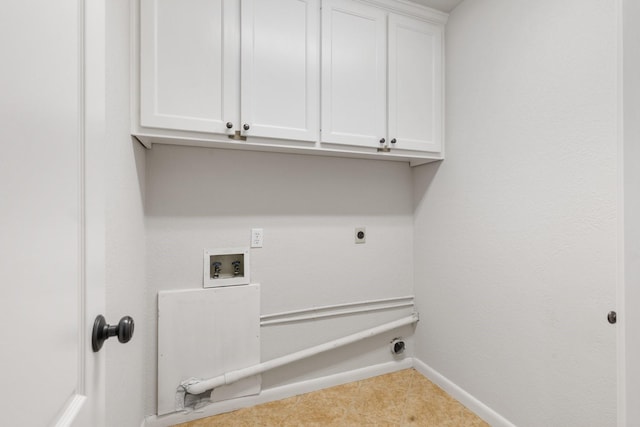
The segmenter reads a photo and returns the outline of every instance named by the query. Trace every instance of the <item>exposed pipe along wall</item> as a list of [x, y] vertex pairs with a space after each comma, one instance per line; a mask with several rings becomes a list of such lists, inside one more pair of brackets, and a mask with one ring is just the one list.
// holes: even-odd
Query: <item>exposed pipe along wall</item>
[[[269, 370], [343, 346], [360, 341], [373, 336], [407, 325], [416, 323], [419, 319], [418, 312], [404, 318], [337, 339], [326, 343], [303, 350], [250, 367], [229, 372], [214, 378], [201, 380], [195, 379], [188, 380], [182, 383], [178, 389], [176, 402], [184, 402], [184, 397], [185, 393], [194, 394], [200, 394], [224, 385], [228, 385], [245, 378], [265, 372]], [[185, 407], [179, 405], [175, 410], [180, 410]]]
[[[202, 289], [202, 248], [227, 248], [247, 246], [251, 228], [264, 228], [264, 247], [251, 250], [251, 281], [262, 286], [260, 312], [265, 314], [262, 319], [260, 361], [266, 361], [409, 315], [411, 306], [353, 314], [344, 314], [311, 320], [288, 321], [293, 317], [304, 316], [289, 313], [308, 307], [318, 308], [365, 301], [386, 300], [391, 305], [403, 305], [406, 300], [391, 300], [413, 294], [411, 170], [405, 163], [290, 155], [158, 145], [146, 152], [147, 191], [146, 212], [148, 291], [146, 414], [157, 414], [157, 292], [167, 290]], [[391, 356], [387, 344], [393, 337], [390, 332], [301, 361], [262, 373], [262, 396], [295, 384], [307, 384], [316, 380], [388, 363], [389, 370], [399, 366]], [[353, 238], [354, 227], [367, 226], [367, 244], [355, 245]], [[399, 332], [408, 342], [408, 358], [413, 350], [413, 330], [406, 326]], [[369, 304], [345, 310], [368, 308]], [[288, 313], [278, 318], [270, 317], [275, 314]], [[174, 394], [178, 383], [171, 385]], [[270, 323], [283, 318], [286, 322]]]
[[[615, 62], [615, 43], [607, 31], [616, 27], [608, 11], [616, 2], [588, 0], [525, 2], [467, 0], [451, 16], [447, 36], [447, 160], [440, 164], [410, 169], [404, 164], [163, 146], [146, 151], [130, 147], [127, 79], [129, 75], [129, 1], [108, 1], [109, 52], [111, 99], [109, 114], [125, 128], [117, 139], [119, 148], [110, 184], [113, 189], [110, 241], [123, 240], [111, 245], [109, 267], [107, 310], [130, 313], [141, 320], [128, 353], [108, 353], [107, 425], [135, 425], [143, 415], [156, 414], [157, 347], [156, 298], [158, 290], [201, 287], [201, 249], [215, 243], [221, 247], [241, 246], [250, 227], [266, 227], [266, 247], [254, 256], [256, 281], [265, 285], [263, 313], [287, 312], [312, 303], [322, 305], [411, 294], [415, 290], [423, 319], [416, 332], [416, 358], [429, 363], [442, 374], [519, 425], [603, 425], [615, 418], [615, 371], [609, 365], [615, 346], [608, 329], [597, 329], [612, 303], [604, 284], [611, 283], [615, 246], [607, 237], [593, 238], [595, 231], [609, 237], [616, 233], [608, 221], [597, 227], [584, 227], [590, 240], [569, 246], [565, 233], [552, 234], [546, 226], [528, 235], [517, 233], [519, 223], [531, 228], [557, 216], [551, 209], [563, 201], [579, 215], [566, 217], [559, 231], [571, 229], [584, 212], [599, 221], [614, 217], [608, 195], [615, 194], [615, 179], [606, 176], [614, 167], [615, 142], [597, 130], [616, 107], [602, 96], [614, 92], [606, 86], [614, 75], [602, 76]], [[263, 374], [263, 390], [381, 362], [373, 347], [350, 346], [335, 351], [335, 360], [307, 361], [305, 374], [295, 364]], [[262, 351], [263, 361], [311, 344], [311, 335], [328, 335], [331, 328], [351, 327], [352, 320], [329, 324], [314, 322], [307, 334], [285, 327], [264, 328]], [[356, 225], [366, 225], [380, 237], [356, 249], [343, 240]], [[542, 259], [551, 280], [543, 283], [519, 265], [518, 259]], [[525, 243], [526, 257], [496, 238]], [[580, 334], [596, 318], [597, 338]], [[580, 248], [578, 256], [554, 252], [553, 248]], [[592, 134], [605, 141], [595, 157]], [[557, 77], [568, 76], [572, 81], [551, 85], [554, 71]], [[537, 60], [538, 55], [557, 50], [556, 58]], [[568, 194], [566, 182], [585, 179]], [[570, 177], [559, 173], [568, 167], [580, 169]], [[571, 198], [582, 188], [584, 206]], [[575, 61], [578, 54], [594, 63], [585, 66]], [[533, 58], [522, 66], [512, 60]], [[578, 277], [565, 277], [565, 272], [580, 272]], [[326, 281], [326, 269], [331, 269], [332, 281]], [[562, 128], [577, 119], [573, 130]], [[581, 353], [583, 343], [595, 344]], [[525, 101], [514, 108], [512, 99]], [[503, 259], [500, 267], [489, 261]], [[504, 271], [514, 275], [503, 281]], [[131, 393], [121, 393], [123, 383]]]

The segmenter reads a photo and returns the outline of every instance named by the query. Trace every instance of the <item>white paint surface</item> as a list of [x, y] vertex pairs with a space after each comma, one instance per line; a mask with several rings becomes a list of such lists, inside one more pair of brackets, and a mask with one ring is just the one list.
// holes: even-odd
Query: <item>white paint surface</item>
[[[165, 414], [175, 412], [177, 403], [176, 392], [179, 385], [193, 378], [204, 380], [228, 373], [228, 372], [249, 367], [260, 363], [260, 285], [242, 285], [223, 288], [186, 290], [187, 291], [163, 291], [158, 294], [158, 414]], [[254, 375], [233, 384], [209, 389], [213, 401], [226, 400], [259, 393], [261, 380], [260, 375]], [[203, 390], [192, 394], [198, 394], [206, 392]]]
[[443, 118], [443, 70], [444, 28], [440, 25], [436, 25], [402, 15], [390, 14], [388, 18], [388, 78], [387, 95], [388, 145], [392, 148], [442, 152]]
[[[147, 154], [147, 250], [148, 282], [147, 309], [154, 314], [156, 309], [156, 293], [160, 290], [202, 288], [202, 248], [249, 246], [251, 228], [258, 224], [268, 233], [268, 244], [251, 252], [252, 282], [261, 284], [261, 313], [266, 314], [357, 301], [412, 295], [412, 226], [411, 173], [408, 165], [399, 163], [259, 153], [156, 145]], [[282, 327], [274, 326], [262, 331], [262, 360], [266, 360], [395, 319], [404, 314], [393, 312], [331, 319]], [[395, 336], [388, 334], [263, 375], [263, 388], [291, 383], [304, 378], [313, 378], [392, 360], [387, 343]], [[147, 414], [155, 413], [155, 316], [150, 316], [147, 326], [150, 332], [146, 355], [147, 373]], [[353, 244], [354, 226], [367, 226], [367, 245]], [[403, 335], [411, 336], [410, 327]]]
[[108, 374], [106, 381], [107, 392], [105, 421], [107, 426], [138, 426], [144, 415], [144, 397], [146, 393], [144, 378], [144, 356], [147, 328], [145, 248], [143, 199], [144, 189], [145, 149], [130, 136], [129, 104], [130, 94], [129, 67], [130, 31], [130, 0], [108, 0], [106, 4], [107, 25], [106, 30], [106, 74], [107, 82], [106, 117], [107, 123], [105, 167], [107, 171], [106, 220], [106, 318], [109, 323], [117, 323], [122, 316], [131, 315], [135, 322], [135, 332], [130, 342], [123, 345], [112, 339], [105, 344], [106, 363]]
[[[241, 99], [241, 120], [236, 129], [243, 125], [242, 134], [248, 136], [301, 140], [314, 142], [318, 139], [319, 124], [320, 14], [320, 0], [279, 0], [267, 2], [260, 0], [243, 0], [241, 4], [241, 65], [240, 95]], [[249, 125], [250, 129], [244, 129], [245, 124]]]
[[[4, 423], [16, 425], [32, 423], [44, 425], [56, 420], [70, 398], [77, 393], [79, 362], [79, 320], [78, 292], [82, 265], [80, 240], [82, 236], [80, 164], [78, 160], [84, 142], [78, 131], [82, 118], [79, 67], [81, 63], [78, 28], [80, 21], [77, 2], [70, 0], [55, 6], [44, 1], [37, 4], [41, 11], [35, 15], [27, 5], [12, 4], [2, 13], [0, 47], [6, 54], [0, 74], [2, 101], [0, 108], [3, 154], [0, 161], [0, 247], [2, 295], [0, 319], [7, 327], [3, 334], [2, 369], [1, 383], [11, 387], [3, 387], [0, 398]], [[21, 21], [29, 17], [50, 39], [51, 45], [44, 49], [43, 43], [22, 25]], [[33, 412], [30, 401], [15, 397], [26, 395], [35, 390], [40, 390], [50, 397]], [[38, 64], [49, 64], [48, 80], [41, 79]], [[62, 24], [61, 30], [51, 23], [50, 16]], [[41, 355], [40, 349], [47, 349], [46, 361]]]
[[[415, 169], [415, 228], [411, 203], [411, 172], [404, 164], [161, 146], [146, 153], [128, 137], [128, 1], [108, 2], [108, 71], [110, 171], [107, 234], [108, 321], [130, 313], [137, 321], [135, 337], [127, 346], [111, 345], [108, 354], [107, 425], [138, 425], [144, 414], [155, 414], [157, 290], [200, 288], [203, 247], [248, 246], [251, 227], [261, 226], [267, 234], [266, 246], [252, 253], [254, 275], [263, 288], [262, 314], [347, 302], [412, 294], [414, 270], [417, 302], [422, 316], [416, 344], [410, 339], [410, 355], [417, 344], [416, 356], [479, 401], [518, 426], [610, 426], [615, 424], [615, 329], [604, 322], [607, 311], [614, 308], [615, 254], [615, 31], [612, 1], [515, 2], [506, 0], [471, 0], [457, 8], [450, 19], [447, 73], [447, 161]], [[262, 379], [267, 392], [297, 387], [325, 376], [387, 361], [389, 335], [278, 370]], [[263, 360], [398, 317], [396, 312], [263, 328]], [[353, 227], [367, 226], [367, 245], [353, 244]], [[635, 179], [633, 157], [628, 157], [627, 202]], [[142, 205], [146, 171], [149, 187], [145, 220]], [[630, 375], [629, 397], [638, 396]], [[399, 332], [411, 336], [411, 327]]]
[[621, 372], [626, 377], [619, 397], [622, 402], [619, 426], [631, 426], [640, 425], [640, 386], [640, 309], [640, 294], [638, 285], [640, 277], [640, 170], [638, 166], [640, 159], [640, 29], [638, 23], [640, 19], [640, 3], [633, 0], [623, 0], [623, 53], [624, 57], [623, 82], [624, 122], [623, 135], [624, 157], [620, 159], [623, 163], [624, 209], [624, 289], [621, 298], [624, 305], [619, 316], [624, 335], [624, 355], [620, 360], [622, 367]]
[[409, 0], [409, 1], [445, 12], [450, 12], [464, 0]]
[[616, 422], [616, 329], [605, 321], [607, 312], [615, 307], [616, 259], [616, 25], [615, 2], [602, 0], [535, 1], [475, 0], [462, 3], [450, 16], [447, 29], [447, 160], [441, 164], [425, 165], [415, 170], [415, 296], [422, 318], [416, 333], [416, 357], [516, 425], [536, 427], [569, 426], [614, 426]]
[[69, 0], [53, 3], [44, 1], [28, 3], [12, 2], [4, 4], [0, 20], [0, 49], [3, 53], [3, 65], [0, 69], [0, 139], [3, 151], [0, 162], [0, 321], [4, 326], [0, 356], [0, 409], [3, 425], [102, 426], [104, 405], [104, 365], [102, 356], [92, 353], [89, 339], [93, 319], [104, 306], [103, 249], [103, 178], [100, 160], [103, 146], [104, 110], [104, 3]]
[[383, 9], [351, 0], [324, 0], [322, 11], [322, 92], [321, 99], [322, 111], [321, 142], [372, 147], [377, 147], [379, 140], [383, 144], [387, 134], [386, 117], [387, 54], [387, 12]]
[[235, 0], [186, 0], [179, 2], [160, 0], [140, 0], [140, 17], [140, 117], [141, 125], [169, 129], [182, 129], [202, 132], [233, 133], [226, 126], [227, 121], [233, 123], [238, 131], [240, 74], [239, 49], [240, 37], [239, 22], [239, 2]]

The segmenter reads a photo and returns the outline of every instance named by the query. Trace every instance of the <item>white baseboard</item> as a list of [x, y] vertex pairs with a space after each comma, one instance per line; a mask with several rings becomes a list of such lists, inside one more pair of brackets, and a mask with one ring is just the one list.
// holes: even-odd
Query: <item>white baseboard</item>
[[161, 416], [147, 416], [140, 427], [166, 427], [239, 409], [253, 406], [351, 382], [358, 381], [368, 378], [413, 367], [419, 372], [441, 388], [493, 427], [516, 427], [515, 425], [453, 382], [420, 360], [413, 358], [406, 358], [400, 361], [389, 362], [319, 378], [309, 380], [265, 390], [258, 395], [218, 402], [213, 403], [199, 410], [188, 413], [174, 413]]
[[393, 372], [414, 367], [414, 362], [412, 358], [408, 357], [402, 360], [384, 363], [341, 373], [299, 382], [262, 391], [259, 395], [244, 397], [210, 404], [200, 410], [187, 413], [174, 413], [161, 416], [149, 416], [145, 418], [142, 427], [166, 427], [239, 409], [286, 398], [318, 390]]
[[418, 359], [413, 358], [413, 367], [419, 372], [441, 388], [458, 401], [493, 427], [516, 427], [515, 425], [466, 391], [438, 372]]

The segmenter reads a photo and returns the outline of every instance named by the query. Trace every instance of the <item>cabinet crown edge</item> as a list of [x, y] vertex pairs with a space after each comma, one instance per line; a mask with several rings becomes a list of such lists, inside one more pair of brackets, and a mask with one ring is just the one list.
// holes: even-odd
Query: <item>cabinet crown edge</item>
[[365, 3], [380, 7], [392, 12], [409, 16], [415, 19], [420, 19], [434, 24], [445, 25], [448, 20], [449, 14], [445, 12], [406, 0], [355, 0], [364, 3]]

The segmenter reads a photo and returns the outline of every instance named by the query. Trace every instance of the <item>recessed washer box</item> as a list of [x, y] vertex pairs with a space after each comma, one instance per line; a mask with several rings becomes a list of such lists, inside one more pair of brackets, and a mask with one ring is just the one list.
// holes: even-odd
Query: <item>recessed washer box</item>
[[242, 248], [210, 249], [204, 249], [203, 274], [203, 288], [227, 286], [250, 284], [250, 267], [249, 248], [244, 247]]

